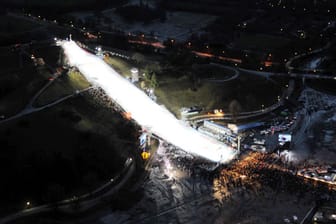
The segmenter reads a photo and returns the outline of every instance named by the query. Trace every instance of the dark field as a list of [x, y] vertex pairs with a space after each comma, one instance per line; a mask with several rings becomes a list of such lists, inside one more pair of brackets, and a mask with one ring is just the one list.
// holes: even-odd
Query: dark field
[[34, 66], [32, 61], [26, 56], [22, 56], [22, 67], [20, 67], [19, 59], [20, 61], [19, 53], [13, 51], [9, 49], [2, 49], [0, 54], [0, 58], [4, 63], [0, 65], [1, 69], [0, 78], [0, 114], [3, 114], [7, 116], [13, 115], [23, 109], [28, 102], [31, 97], [41, 88], [46, 81], [48, 76], [44, 76], [43, 74], [39, 73], [38, 69]]
[[51, 109], [46, 110], [0, 125], [0, 140], [2, 147], [0, 171], [3, 181], [0, 187], [0, 192], [2, 213], [10, 210], [23, 208], [25, 201], [30, 201], [33, 205], [60, 200], [66, 198], [86, 193], [109, 180], [116, 172], [120, 170], [126, 158], [135, 147], [135, 128], [133, 124], [124, 120], [122, 116], [94, 103], [91, 98], [82, 96], [69, 101]]

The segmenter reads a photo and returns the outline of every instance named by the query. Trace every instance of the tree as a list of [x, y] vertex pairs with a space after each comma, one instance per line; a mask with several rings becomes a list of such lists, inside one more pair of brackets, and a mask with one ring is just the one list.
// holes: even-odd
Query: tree
[[154, 72], [151, 77], [151, 84], [152, 88], [154, 88], [158, 87], [158, 83], [157, 80], [156, 75]]
[[231, 101], [229, 105], [229, 110], [232, 115], [232, 117], [234, 121], [235, 123], [236, 121], [237, 115], [240, 113], [242, 108], [241, 109], [241, 104], [236, 100], [235, 99]]

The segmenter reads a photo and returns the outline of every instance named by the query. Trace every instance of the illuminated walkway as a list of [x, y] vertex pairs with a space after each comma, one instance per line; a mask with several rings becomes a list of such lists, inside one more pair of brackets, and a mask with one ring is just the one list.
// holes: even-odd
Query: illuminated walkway
[[80, 48], [74, 41], [62, 41], [62, 46], [71, 66], [77, 67], [82, 74], [86, 77], [88, 81], [100, 87], [127, 112], [131, 113], [133, 119], [140, 125], [147, 128], [153, 133], [185, 151], [212, 161], [224, 163], [229, 161], [234, 158], [235, 152], [232, 148], [214, 139], [208, 137], [198, 132], [177, 119], [167, 110], [150, 99], [146, 94], [120, 75], [102, 60]]

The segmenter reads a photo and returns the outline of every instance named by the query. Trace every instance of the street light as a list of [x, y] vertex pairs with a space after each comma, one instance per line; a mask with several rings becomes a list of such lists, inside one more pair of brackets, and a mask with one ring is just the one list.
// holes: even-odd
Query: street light
[[29, 201], [28, 200], [25, 204], [25, 209], [29, 209], [31, 206], [31, 202]]

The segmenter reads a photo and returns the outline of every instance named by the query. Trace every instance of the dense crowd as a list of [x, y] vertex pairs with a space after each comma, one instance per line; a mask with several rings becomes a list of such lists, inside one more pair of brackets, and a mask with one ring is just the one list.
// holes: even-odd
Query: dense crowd
[[300, 177], [296, 176], [294, 172], [289, 169], [285, 165], [276, 155], [270, 154], [251, 153], [246, 157], [230, 166], [228, 169], [223, 169], [214, 182], [217, 187], [217, 190], [222, 191], [224, 198], [229, 196], [231, 192], [241, 191], [243, 193], [252, 193], [263, 196], [266, 190], [271, 190], [276, 193], [287, 192], [297, 196], [297, 200], [300, 200], [303, 196], [308, 195], [312, 196], [312, 199], [318, 201], [322, 198], [327, 198], [331, 199], [336, 197], [335, 193], [326, 185], [322, 183], [306, 181], [306, 180]]

